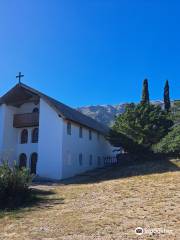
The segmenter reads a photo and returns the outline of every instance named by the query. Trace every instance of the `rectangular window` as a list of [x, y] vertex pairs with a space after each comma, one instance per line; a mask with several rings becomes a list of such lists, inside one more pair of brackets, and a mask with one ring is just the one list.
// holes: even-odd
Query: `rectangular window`
[[82, 138], [83, 136], [83, 128], [81, 127], [79, 127], [79, 137]]
[[83, 158], [82, 154], [83, 153], [79, 154], [79, 165], [82, 166], [83, 164]]
[[67, 125], [67, 134], [70, 135], [71, 135], [71, 122], [68, 122]]
[[89, 130], [89, 140], [92, 140], [92, 132], [93, 131]]

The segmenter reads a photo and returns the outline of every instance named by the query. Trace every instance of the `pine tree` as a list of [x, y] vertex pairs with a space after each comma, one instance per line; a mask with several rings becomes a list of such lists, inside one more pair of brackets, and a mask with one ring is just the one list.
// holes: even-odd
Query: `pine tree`
[[169, 94], [169, 84], [168, 80], [166, 80], [164, 90], [164, 107], [167, 112], [169, 112], [171, 106]]
[[142, 97], [141, 103], [144, 104], [149, 104], [149, 94], [148, 85], [148, 81], [146, 78], [143, 82], [143, 86]]
[[118, 147], [122, 146], [126, 151], [132, 153], [141, 150], [141, 146], [143, 152], [145, 149], [151, 149], [152, 145], [158, 143], [162, 138], [166, 136], [173, 124], [173, 122], [170, 118], [168, 113], [162, 110], [160, 106], [158, 106], [151, 104], [130, 104], [125, 107], [125, 112], [121, 114], [117, 117], [113, 126], [110, 135], [109, 139], [113, 146]]

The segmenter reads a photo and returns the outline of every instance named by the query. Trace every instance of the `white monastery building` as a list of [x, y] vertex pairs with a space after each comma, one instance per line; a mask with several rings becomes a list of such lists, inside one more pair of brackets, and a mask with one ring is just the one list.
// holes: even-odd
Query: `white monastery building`
[[28, 167], [30, 171], [40, 177], [58, 180], [74, 176], [75, 175], [104, 165], [104, 158], [113, 155], [113, 148], [105, 137], [109, 129], [91, 118], [86, 116], [72, 108], [22, 83], [19, 83], [0, 98], [0, 160], [8, 160], [11, 164], [15, 161], [22, 167]]

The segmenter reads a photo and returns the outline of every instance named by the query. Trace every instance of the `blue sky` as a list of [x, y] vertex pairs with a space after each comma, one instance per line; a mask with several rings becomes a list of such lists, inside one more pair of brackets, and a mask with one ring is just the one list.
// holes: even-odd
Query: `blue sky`
[[65, 103], [75, 107], [93, 104], [114, 104], [122, 102], [140, 101], [143, 78], [149, 78], [150, 99], [162, 99], [165, 79], [169, 79], [172, 99], [180, 99], [180, 93], [180, 1], [166, 0], [63, 0], [0, 0], [0, 67], [1, 71], [0, 84], [0, 96], [17, 83], [15, 76], [21, 70], [25, 76], [23, 82], [42, 91], [51, 96], [56, 98]]

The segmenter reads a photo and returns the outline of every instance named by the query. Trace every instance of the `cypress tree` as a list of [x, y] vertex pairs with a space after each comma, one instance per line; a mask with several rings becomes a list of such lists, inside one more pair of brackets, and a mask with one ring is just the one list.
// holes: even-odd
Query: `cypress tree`
[[143, 86], [142, 97], [141, 103], [144, 104], [149, 104], [149, 94], [148, 85], [148, 81], [146, 78], [143, 82]]
[[170, 110], [171, 105], [170, 101], [169, 90], [169, 84], [168, 80], [166, 80], [164, 90], [164, 107], [167, 112], [171, 111]]

